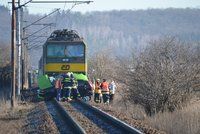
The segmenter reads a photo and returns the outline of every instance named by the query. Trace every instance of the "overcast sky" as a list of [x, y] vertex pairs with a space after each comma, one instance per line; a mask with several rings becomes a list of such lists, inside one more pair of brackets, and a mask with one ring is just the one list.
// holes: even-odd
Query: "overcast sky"
[[[130, 9], [134, 10], [139, 9], [158, 8], [167, 8], [171, 7], [178, 8], [185, 8], [189, 7], [194, 8], [200, 8], [200, 0], [93, 0], [94, 2], [88, 5], [88, 4], [77, 5], [77, 6], [73, 8], [73, 11], [80, 11], [84, 13], [88, 11], [100, 11], [117, 10]], [[28, 4], [28, 8], [30, 13], [47, 13], [51, 11], [55, 8], [61, 8], [62, 10], [66, 10], [70, 8], [71, 8], [72, 5], [70, 4]], [[0, 0], [0, 4], [8, 6], [7, 2], [13, 0]], [[22, 3], [29, 0], [21, 0], [21, 4]], [[35, 1], [41, 1], [39, 0], [32, 0]], [[49, 0], [47, 1], [51, 1], [53, 0]], [[17, 1], [19, 0], [15, 0]]]

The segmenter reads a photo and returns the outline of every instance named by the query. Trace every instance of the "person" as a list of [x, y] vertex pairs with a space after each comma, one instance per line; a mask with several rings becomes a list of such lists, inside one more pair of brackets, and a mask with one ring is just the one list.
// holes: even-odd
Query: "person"
[[94, 93], [95, 91], [94, 97], [94, 101], [97, 103], [101, 103], [101, 91], [100, 84], [101, 86], [100, 79], [96, 79], [95, 85], [95, 89]]
[[63, 86], [62, 95], [62, 99], [63, 101], [68, 100], [66, 101], [71, 101], [71, 98], [70, 97], [72, 84], [71, 79], [69, 75], [66, 75], [63, 80], [62, 82]]
[[72, 85], [71, 90], [71, 96], [73, 99], [77, 99], [77, 98], [79, 94], [79, 92], [77, 88], [78, 88], [78, 81], [73, 77], [70, 78], [71, 80]]
[[74, 78], [74, 76], [73, 72], [68, 72], [65, 74], [71, 78]]
[[90, 101], [91, 99], [92, 94], [93, 96], [91, 85], [90, 87], [89, 81], [87, 81], [79, 80], [78, 83], [78, 91], [80, 95], [80, 99], [81, 97], [84, 101], [86, 97], [87, 99], [85, 100]]
[[88, 91], [89, 100], [91, 100], [94, 93], [94, 88], [93, 84], [89, 79], [88, 82], [88, 86], [89, 84]]
[[107, 79], [103, 79], [103, 81], [100, 86], [101, 88], [101, 90], [103, 98], [103, 103], [108, 104], [109, 104], [109, 85], [107, 81], [105, 80]]
[[56, 96], [56, 98], [59, 102], [61, 100], [61, 96], [62, 84], [62, 78], [60, 77], [58, 77], [55, 82]]
[[110, 102], [113, 102], [114, 97], [116, 89], [116, 85], [114, 81], [112, 80], [113, 81], [109, 84], [110, 98]]

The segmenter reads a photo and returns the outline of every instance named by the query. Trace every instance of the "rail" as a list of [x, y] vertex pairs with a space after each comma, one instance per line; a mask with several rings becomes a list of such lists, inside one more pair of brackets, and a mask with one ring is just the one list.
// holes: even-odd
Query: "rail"
[[135, 128], [116, 118], [113, 116], [99, 109], [94, 106], [92, 106], [86, 103], [81, 100], [79, 100], [79, 102], [90, 110], [94, 111], [94, 112], [100, 116], [105, 120], [110, 122], [110, 123], [118, 128], [119, 128], [124, 132], [134, 134], [142, 134], [142, 132]]
[[[62, 119], [65, 123], [65, 124], [69, 126], [73, 132], [71, 133], [86, 134], [85, 130], [73, 119], [63, 107], [63, 106], [60, 105], [59, 102], [58, 103], [56, 99], [53, 99], [52, 104], [53, 102], [53, 105], [57, 108], [54, 110], [58, 110], [58, 112], [60, 115]], [[60, 116], [56, 114], [55, 116]], [[60, 126], [63, 127], [65, 126]]]

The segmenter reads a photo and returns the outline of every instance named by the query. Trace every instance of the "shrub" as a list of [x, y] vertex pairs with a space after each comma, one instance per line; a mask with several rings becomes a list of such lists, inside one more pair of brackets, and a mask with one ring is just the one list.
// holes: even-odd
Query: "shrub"
[[152, 42], [131, 64], [126, 67], [127, 70], [125, 75], [127, 75], [122, 78], [126, 78], [126, 82], [129, 88], [129, 99], [137, 103], [142, 105], [145, 109], [147, 114], [151, 115], [161, 111], [174, 111], [178, 107], [179, 107], [181, 103], [186, 101], [190, 99], [191, 94], [194, 90], [194, 86], [196, 83], [200, 83], [200, 52], [199, 45], [184, 44], [177, 41], [173, 38], [168, 38], [168, 39], [157, 41]]

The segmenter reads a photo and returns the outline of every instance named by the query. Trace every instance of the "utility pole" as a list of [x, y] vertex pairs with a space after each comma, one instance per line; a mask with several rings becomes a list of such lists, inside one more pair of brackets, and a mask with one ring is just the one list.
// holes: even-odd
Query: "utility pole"
[[[25, 42], [26, 43], [24, 39], [23, 39], [25, 36], [25, 30], [26, 29], [22, 28], [22, 49], [21, 53], [22, 57], [21, 59], [22, 71], [21, 69], [22, 74], [21, 77], [22, 75], [22, 80], [21, 87], [23, 91], [24, 89], [24, 78], [25, 76], [24, 73], [25, 75], [24, 70], [24, 65], [25, 67], [24, 61], [25, 57], [24, 59], [25, 55], [24, 57], [25, 46]], [[24, 14], [22, 10], [21, 18], [22, 16], [22, 22], [23, 20]], [[22, 27], [24, 26], [23, 24]], [[22, 9], [23, 11], [23, 8]]]
[[22, 91], [23, 89], [23, 50], [24, 42], [22, 38], [23, 38], [23, 27], [22, 29], [23, 25], [23, 8], [19, 8], [21, 9], [20, 12], [20, 17], [21, 21], [20, 19], [21, 25], [19, 26], [21, 26], [20, 30], [21, 36], [21, 55], [20, 59], [21, 65], [21, 74], [20, 72], [21, 80], [21, 85], [20, 86]]
[[15, 57], [16, 51], [15, 53], [16, 39], [16, 15], [15, 0], [12, 0], [12, 17], [11, 32], [12, 30], [11, 39], [11, 63], [12, 73], [11, 84], [12, 82], [11, 87], [12, 90], [11, 95], [11, 107], [14, 108], [15, 106], [15, 70], [16, 66], [15, 59], [16, 55]]
[[[18, 84], [17, 88], [18, 86], [17, 93], [18, 97], [20, 95], [21, 85], [21, 8], [18, 8], [17, 10], [17, 39], [18, 53], [18, 71], [17, 76], [18, 76], [17, 80], [18, 78], [18, 82], [17, 86]], [[18, 0], [18, 7], [20, 6], [20, 0]]]
[[[28, 74], [27, 76], [28, 72], [27, 74], [28, 69], [27, 71], [27, 65], [28, 61], [27, 60], [28, 56], [27, 51], [27, 40], [28, 38], [24, 39], [23, 40], [23, 47], [22, 51], [23, 49], [22, 54], [22, 89], [23, 91], [25, 87], [26, 90], [28, 87]], [[23, 29], [23, 36], [24, 38], [26, 36], [26, 32], [24, 27]]]

